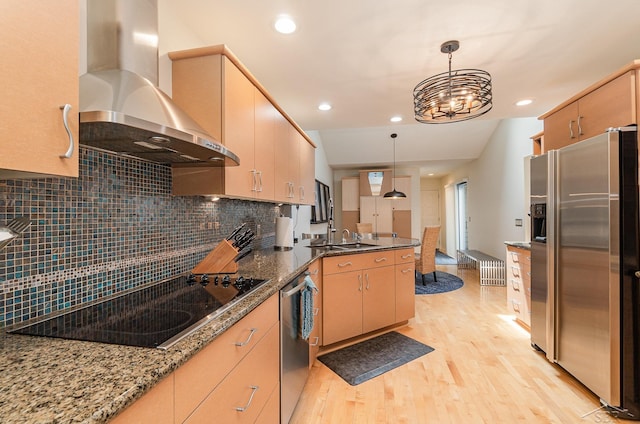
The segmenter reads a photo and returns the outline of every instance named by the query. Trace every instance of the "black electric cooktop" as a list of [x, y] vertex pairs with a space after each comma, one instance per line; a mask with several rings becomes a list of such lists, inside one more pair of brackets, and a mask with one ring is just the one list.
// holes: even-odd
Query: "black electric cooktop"
[[262, 284], [265, 280], [225, 275], [211, 275], [204, 278], [184, 275], [149, 286], [100, 303], [21, 328], [10, 330], [9, 333], [53, 337], [133, 346], [167, 348], [206, 322], [223, 312], [252, 290]]

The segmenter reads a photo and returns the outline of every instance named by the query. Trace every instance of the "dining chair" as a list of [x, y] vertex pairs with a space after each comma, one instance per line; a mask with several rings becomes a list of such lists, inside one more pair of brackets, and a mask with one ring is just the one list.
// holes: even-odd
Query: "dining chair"
[[433, 271], [434, 281], [437, 281], [436, 272], [435, 261], [437, 241], [440, 233], [440, 226], [428, 226], [424, 228], [421, 245], [421, 250], [415, 264], [416, 271], [420, 273], [422, 277], [422, 284], [426, 285], [424, 275]]

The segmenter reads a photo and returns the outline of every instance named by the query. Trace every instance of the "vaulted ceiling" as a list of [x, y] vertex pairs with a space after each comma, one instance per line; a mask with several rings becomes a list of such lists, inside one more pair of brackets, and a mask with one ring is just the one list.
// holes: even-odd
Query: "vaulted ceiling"
[[[299, 0], [183, 0], [179, 1], [159, 0], [159, 7], [167, 14], [192, 30], [200, 46], [225, 43], [303, 129], [319, 131], [330, 166], [337, 168], [388, 165], [392, 159], [391, 132], [397, 132], [397, 163], [420, 166], [423, 173], [433, 172], [441, 174], [465, 161], [478, 157], [500, 120], [517, 117], [537, 117], [571, 96], [640, 56], [640, 0], [614, 0], [607, 2], [584, 0], [460, 0], [449, 2], [426, 0], [340, 0], [311, 1]], [[421, 124], [414, 121], [412, 91], [416, 84], [428, 77], [447, 70], [448, 60], [439, 45], [450, 39], [460, 40], [460, 49], [453, 54], [453, 68], [480, 68], [492, 74], [494, 104], [492, 110], [482, 117], [465, 122], [436, 125]], [[294, 18], [298, 30], [288, 36], [273, 30], [274, 20], [282, 13]], [[535, 101], [527, 107], [517, 107], [514, 102], [529, 97]], [[328, 102], [334, 107], [325, 113], [316, 107], [322, 102]], [[399, 124], [388, 120], [396, 114], [404, 118]]]

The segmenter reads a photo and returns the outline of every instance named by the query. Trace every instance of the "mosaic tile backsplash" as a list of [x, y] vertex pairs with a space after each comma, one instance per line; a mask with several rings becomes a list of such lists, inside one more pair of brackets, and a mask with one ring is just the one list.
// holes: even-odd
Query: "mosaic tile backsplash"
[[99, 300], [104, 297], [191, 270], [212, 249], [239, 224], [246, 222], [258, 236], [253, 244], [264, 248], [274, 244], [275, 218], [280, 213], [276, 204], [229, 199], [212, 202], [200, 197], [175, 197], [171, 195], [171, 170], [168, 166], [151, 163], [80, 147], [80, 178], [57, 178], [0, 180], [0, 227], [16, 217], [28, 216], [33, 223], [22, 236], [0, 251], [0, 327], [10, 326]]

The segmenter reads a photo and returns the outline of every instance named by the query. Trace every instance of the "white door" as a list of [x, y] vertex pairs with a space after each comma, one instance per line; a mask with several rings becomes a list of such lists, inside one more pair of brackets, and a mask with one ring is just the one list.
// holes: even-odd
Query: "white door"
[[446, 254], [452, 257], [456, 257], [457, 256], [455, 239], [456, 241], [455, 195], [454, 185], [449, 185], [445, 187], [445, 216], [446, 238], [446, 245], [444, 250]]
[[457, 250], [464, 250], [468, 249], [468, 229], [467, 206], [467, 182], [461, 182], [456, 185], [456, 190], [457, 228], [457, 233], [458, 237], [457, 242]]

